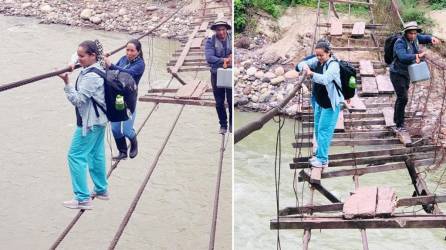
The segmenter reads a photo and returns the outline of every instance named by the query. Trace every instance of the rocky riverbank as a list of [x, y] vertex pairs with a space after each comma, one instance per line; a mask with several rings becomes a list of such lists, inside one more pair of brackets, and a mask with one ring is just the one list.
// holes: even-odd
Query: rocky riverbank
[[[247, 34], [241, 34], [236, 37], [235, 44], [235, 76], [234, 103], [239, 110], [265, 112], [278, 105], [284, 98], [288, 96], [298, 81], [299, 73], [295, 71], [294, 66], [297, 62], [305, 56], [310, 53], [313, 40], [310, 23], [315, 21], [308, 17], [305, 22], [295, 16], [305, 15], [310, 17], [314, 16], [311, 9], [305, 8], [290, 8], [278, 21], [270, 20], [265, 20], [265, 16], [257, 20], [258, 26], [258, 31], [254, 36]], [[297, 96], [288, 103], [282, 112], [290, 116], [295, 115], [299, 108]], [[303, 91], [306, 96], [309, 95], [307, 87], [303, 87]], [[308, 25], [301, 24], [308, 22]], [[306, 97], [304, 101], [309, 101]]]
[[[26, 0], [0, 0], [0, 14], [7, 15], [35, 17], [41, 19], [41, 22], [47, 24], [52, 23], [86, 27], [110, 31], [117, 31], [133, 33], [143, 33], [155, 27], [162, 19], [175, 11], [178, 7], [176, 3], [172, 1], [154, 4], [150, 1], [136, 0], [123, 1], [115, 0], [66, 1], [58, 0], [40, 0], [36, 1]], [[193, 8], [183, 8], [180, 12], [154, 33], [161, 37], [179, 39], [186, 37], [195, 14]], [[183, 4], [178, 1], [178, 5]]]

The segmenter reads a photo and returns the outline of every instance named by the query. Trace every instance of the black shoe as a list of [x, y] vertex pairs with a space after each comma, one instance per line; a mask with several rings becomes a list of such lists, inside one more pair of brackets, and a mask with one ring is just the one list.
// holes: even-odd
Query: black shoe
[[137, 156], [138, 152], [138, 148], [136, 134], [135, 137], [132, 139], [130, 139], [131, 144], [130, 149], [130, 150], [129, 154], [130, 158], [135, 158]]
[[119, 153], [119, 155], [111, 158], [115, 161], [122, 160], [127, 158], [127, 146], [125, 136], [121, 138], [115, 138], [115, 140]]

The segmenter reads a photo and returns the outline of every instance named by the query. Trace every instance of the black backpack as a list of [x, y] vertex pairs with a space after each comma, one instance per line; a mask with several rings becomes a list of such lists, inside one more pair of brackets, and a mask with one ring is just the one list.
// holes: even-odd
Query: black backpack
[[[131, 75], [126, 72], [122, 72], [118, 70], [107, 70], [104, 72], [98, 69], [93, 67], [88, 71], [95, 73], [104, 79], [104, 95], [106, 107], [104, 107], [98, 103], [94, 98], [91, 98], [96, 115], [99, 116], [97, 108], [98, 108], [105, 113], [109, 121], [114, 122], [126, 121], [129, 117], [128, 111], [133, 114], [136, 105], [137, 91], [137, 85], [135, 81]], [[116, 96], [120, 95], [124, 97], [125, 109], [121, 110], [117, 110], [115, 106]]]
[[[350, 87], [349, 82], [349, 81], [352, 76], [356, 78], [356, 69], [349, 62], [342, 60], [336, 60], [339, 64], [340, 70], [340, 74], [341, 86], [340, 88], [336, 82], [333, 82], [335, 86], [339, 95], [342, 94], [344, 97], [344, 99], [350, 99], [354, 96], [356, 92], [356, 88], [354, 88]], [[327, 67], [328, 69], [328, 64]]]
[[397, 40], [402, 37], [402, 35], [398, 33], [396, 33], [386, 38], [384, 45], [384, 60], [387, 65], [389, 65], [393, 62], [394, 58], [394, 45]]

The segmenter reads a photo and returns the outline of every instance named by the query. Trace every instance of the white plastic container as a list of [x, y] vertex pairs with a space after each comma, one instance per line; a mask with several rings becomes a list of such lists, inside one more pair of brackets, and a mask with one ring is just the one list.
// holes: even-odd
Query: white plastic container
[[217, 71], [217, 87], [220, 88], [231, 88], [232, 90], [232, 68], [218, 68]]
[[416, 63], [409, 66], [408, 69], [409, 75], [411, 82], [416, 82], [428, 80], [430, 79], [430, 72], [427, 63], [424, 61], [423, 61], [418, 64]]

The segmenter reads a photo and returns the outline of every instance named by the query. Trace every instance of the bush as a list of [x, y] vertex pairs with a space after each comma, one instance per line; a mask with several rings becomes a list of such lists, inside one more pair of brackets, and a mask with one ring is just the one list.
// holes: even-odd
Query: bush
[[414, 21], [415, 21], [424, 28], [425, 31], [429, 31], [434, 24], [432, 19], [426, 16], [426, 12], [419, 8], [409, 8], [404, 10], [403, 9], [402, 17], [405, 22]]
[[446, 7], [446, 0], [430, 0], [429, 2], [431, 5], [432, 9], [437, 10], [441, 9], [445, 9]]
[[248, 4], [248, 1], [244, 0], [235, 0], [234, 3], [234, 24], [235, 30], [236, 32], [240, 32], [244, 31], [245, 28], [247, 23], [247, 14], [246, 12]]

